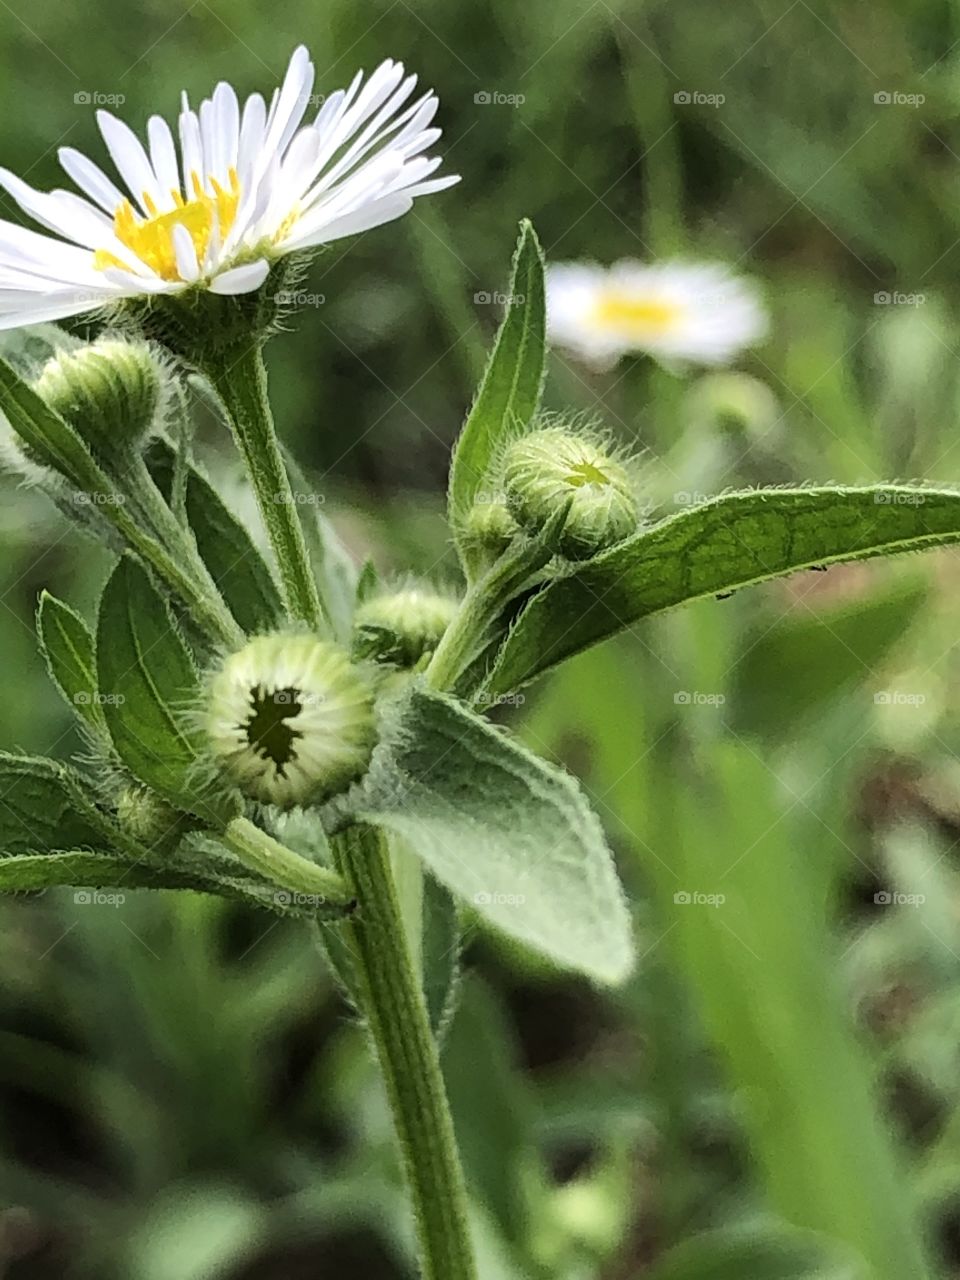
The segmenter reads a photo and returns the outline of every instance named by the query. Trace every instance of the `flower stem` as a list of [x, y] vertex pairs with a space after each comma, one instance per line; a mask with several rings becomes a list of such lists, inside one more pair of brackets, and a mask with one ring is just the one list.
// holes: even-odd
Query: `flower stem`
[[519, 539], [470, 587], [455, 616], [436, 649], [425, 674], [427, 683], [438, 690], [454, 690], [459, 680], [495, 637], [497, 626], [507, 606], [548, 562], [554, 554], [555, 537], [567, 515], [565, 507], [539, 538]]
[[355, 826], [335, 837], [332, 844], [344, 876], [353, 887], [358, 901], [357, 917], [348, 924], [361, 1004], [378, 1056], [399, 1142], [404, 1170], [413, 1204], [420, 1247], [423, 1280], [476, 1280], [477, 1274], [469, 1236], [466, 1192], [435, 1042], [407, 947], [385, 837], [373, 827]]
[[276, 885], [287, 894], [303, 895], [316, 900], [316, 905], [347, 909], [352, 907], [353, 897], [350, 888], [339, 874], [307, 859], [284, 846], [244, 817], [237, 817], [227, 825], [222, 838], [224, 842], [247, 868]]
[[267, 377], [261, 349], [257, 344], [232, 351], [218, 361], [208, 361], [203, 367], [224, 405], [253, 486], [280, 573], [285, 604], [290, 615], [323, 632], [326, 626], [294, 495], [280, 450], [267, 393]]
[[201, 590], [209, 597], [211, 604], [221, 618], [221, 631], [233, 648], [244, 644], [245, 635], [233, 617], [217, 584], [200, 555], [190, 528], [181, 523], [168, 505], [152, 477], [142, 456], [138, 454], [130, 470], [137, 498], [155, 533], [166, 547], [187, 570]]

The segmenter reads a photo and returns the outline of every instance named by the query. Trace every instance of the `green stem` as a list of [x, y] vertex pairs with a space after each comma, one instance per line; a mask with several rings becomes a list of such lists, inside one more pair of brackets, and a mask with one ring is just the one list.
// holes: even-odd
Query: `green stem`
[[416, 1220], [423, 1280], [477, 1280], [469, 1234], [466, 1191], [436, 1046], [405, 941], [385, 836], [372, 828], [356, 826], [334, 838], [334, 848], [346, 879], [353, 885], [359, 905], [357, 916], [349, 925], [359, 995], [384, 1078]]
[[200, 555], [189, 527], [182, 524], [167, 503], [155, 482], [142, 456], [138, 454], [130, 470], [135, 492], [144, 513], [157, 535], [168, 549], [189, 571], [195, 581], [211, 600], [221, 617], [222, 627], [231, 641], [231, 647], [238, 648], [245, 642], [245, 634], [233, 618], [218, 586]]
[[344, 879], [335, 872], [309, 860], [287, 848], [245, 818], [237, 817], [228, 824], [222, 838], [224, 842], [246, 867], [276, 885], [287, 894], [301, 895], [314, 901], [315, 905], [347, 909], [352, 907], [354, 897]]
[[437, 689], [453, 690], [461, 676], [481, 654], [494, 637], [505, 608], [553, 555], [554, 538], [560, 522], [555, 523], [538, 539], [519, 539], [470, 587], [455, 616], [437, 647], [425, 674], [426, 683]]
[[267, 376], [260, 346], [252, 345], [232, 352], [218, 362], [208, 362], [204, 370], [223, 402], [256, 495], [259, 507], [279, 568], [285, 603], [289, 614], [317, 630], [327, 630], [294, 494], [283, 460], [267, 395]]

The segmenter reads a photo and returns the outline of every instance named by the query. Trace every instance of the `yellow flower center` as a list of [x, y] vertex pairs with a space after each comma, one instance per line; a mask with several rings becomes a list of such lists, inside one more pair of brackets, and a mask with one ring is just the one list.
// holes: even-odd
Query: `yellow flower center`
[[[185, 226], [195, 249], [198, 262], [202, 265], [215, 228], [222, 242], [233, 226], [240, 198], [239, 178], [235, 168], [229, 170], [229, 187], [225, 188], [213, 177], [209, 181], [213, 194], [208, 193], [195, 170], [191, 175], [194, 198], [186, 202], [178, 189], [171, 192], [176, 207], [162, 214], [146, 192], [142, 198], [150, 216], [143, 218], [136, 214], [129, 200], [124, 200], [114, 214], [114, 227], [117, 239], [164, 280], [181, 280], [172, 234], [177, 226]], [[129, 270], [129, 265], [107, 250], [97, 250], [94, 259], [95, 268], [101, 270], [111, 267]]]
[[649, 298], [639, 298], [623, 291], [609, 290], [599, 298], [594, 308], [593, 321], [599, 327], [616, 329], [629, 337], [640, 341], [669, 332], [681, 318], [682, 312], [681, 307], [675, 303]]

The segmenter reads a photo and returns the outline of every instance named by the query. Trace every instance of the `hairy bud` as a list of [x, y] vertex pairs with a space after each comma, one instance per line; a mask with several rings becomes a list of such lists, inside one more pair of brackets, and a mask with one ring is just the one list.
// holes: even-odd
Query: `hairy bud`
[[204, 723], [211, 756], [221, 774], [250, 798], [285, 808], [319, 801], [346, 788], [367, 769], [376, 736], [372, 686], [363, 671], [351, 663], [346, 651], [311, 634], [261, 635], [227, 658], [210, 680]]
[[568, 517], [560, 535], [558, 551], [570, 559], [584, 559], [626, 538], [638, 527], [639, 515], [631, 480], [626, 468], [590, 434], [551, 425], [534, 431], [510, 443], [503, 457], [503, 482], [509, 510], [520, 525], [531, 533], [539, 532], [566, 503], [570, 503]]
[[47, 362], [34, 385], [35, 390], [47, 404], [71, 424], [84, 439], [96, 457], [108, 466], [143, 441], [157, 420], [164, 389], [164, 370], [146, 343], [106, 338], [74, 350], [60, 352]]
[[395, 592], [374, 597], [361, 605], [356, 614], [353, 650], [355, 656], [407, 668], [415, 666], [424, 655], [435, 649], [459, 607], [456, 600], [426, 588], [412, 586]]

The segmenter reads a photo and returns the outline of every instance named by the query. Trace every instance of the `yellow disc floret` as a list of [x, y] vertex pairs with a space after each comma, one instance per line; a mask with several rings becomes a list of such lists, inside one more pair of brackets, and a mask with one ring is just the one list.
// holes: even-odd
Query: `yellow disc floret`
[[[118, 240], [162, 278], [173, 281], [181, 279], [178, 266], [173, 234], [176, 227], [183, 226], [189, 234], [195, 250], [198, 263], [202, 264], [214, 234], [222, 241], [233, 227], [241, 195], [238, 172], [233, 167], [229, 171], [229, 186], [225, 187], [214, 178], [209, 179], [212, 194], [206, 190], [196, 170], [191, 175], [193, 198], [186, 202], [178, 189], [170, 192], [176, 207], [160, 214], [154, 200], [145, 192], [142, 199], [150, 215], [143, 219], [134, 210], [130, 200], [124, 200], [114, 215], [114, 229]], [[129, 265], [107, 250], [97, 250], [93, 263], [99, 271], [112, 267], [129, 270]]]

